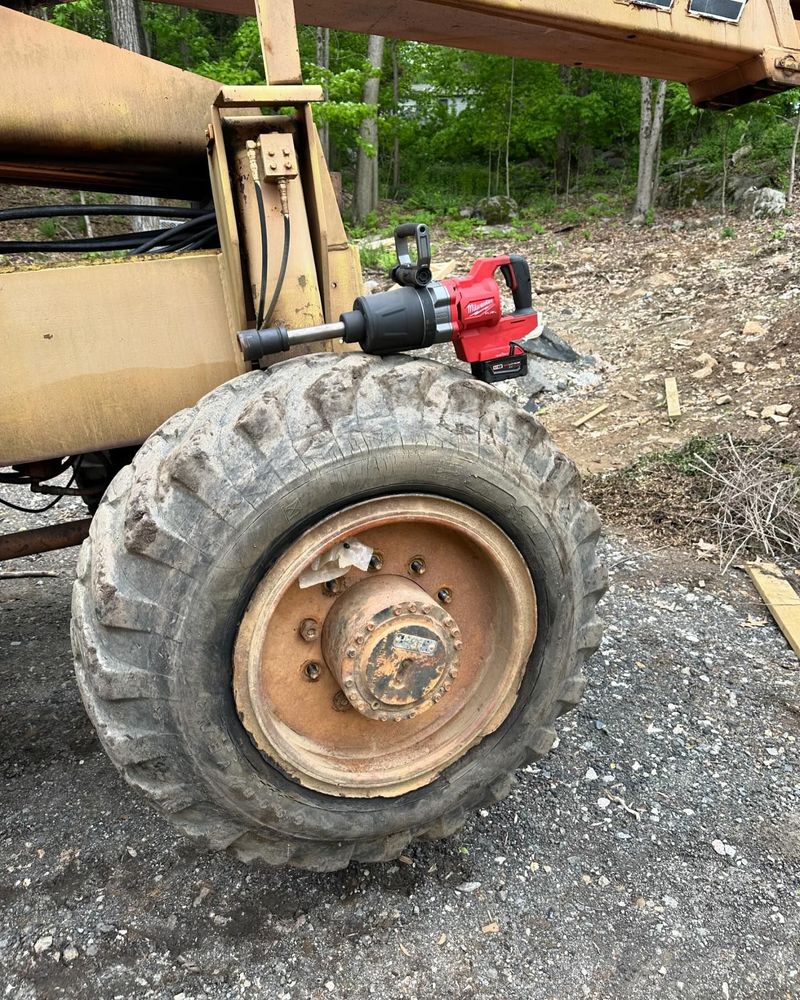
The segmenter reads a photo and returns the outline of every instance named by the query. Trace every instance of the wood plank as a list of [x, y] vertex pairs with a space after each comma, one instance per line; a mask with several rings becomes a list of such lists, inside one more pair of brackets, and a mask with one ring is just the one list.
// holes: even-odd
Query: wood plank
[[761, 597], [795, 653], [800, 659], [800, 597], [781, 571], [779, 567], [771, 563], [747, 563], [746, 569]]
[[676, 377], [669, 377], [664, 380], [664, 385], [667, 407], [667, 412], [670, 419], [678, 419], [682, 414]]
[[579, 428], [609, 408], [609, 403], [605, 403], [598, 406], [573, 423], [573, 428]]
[[294, 0], [254, 0], [267, 81], [272, 84], [302, 83], [301, 65], [296, 23]]

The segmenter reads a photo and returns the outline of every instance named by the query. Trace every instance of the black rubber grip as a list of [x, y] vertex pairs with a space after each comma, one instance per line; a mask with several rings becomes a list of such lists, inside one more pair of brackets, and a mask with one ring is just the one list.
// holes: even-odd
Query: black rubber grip
[[245, 359], [249, 361], [255, 361], [265, 356], [285, 351], [289, 349], [288, 329], [284, 326], [277, 326], [262, 330], [252, 329], [240, 331], [238, 335], [239, 344]]

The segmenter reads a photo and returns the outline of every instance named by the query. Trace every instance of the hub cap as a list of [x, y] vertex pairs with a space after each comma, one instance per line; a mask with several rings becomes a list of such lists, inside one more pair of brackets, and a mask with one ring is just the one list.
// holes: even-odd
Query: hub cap
[[[464, 505], [438, 497], [404, 495], [363, 502], [329, 517], [302, 535], [274, 564], [256, 590], [242, 620], [234, 650], [234, 695], [241, 720], [259, 750], [297, 783], [325, 793], [351, 797], [396, 796], [429, 783], [505, 720], [515, 700], [536, 635], [536, 606], [533, 586], [525, 561], [508, 537], [491, 521]], [[301, 589], [297, 580], [313, 561], [349, 538], [356, 538], [374, 551], [371, 570], [364, 572], [354, 568], [335, 582]]]

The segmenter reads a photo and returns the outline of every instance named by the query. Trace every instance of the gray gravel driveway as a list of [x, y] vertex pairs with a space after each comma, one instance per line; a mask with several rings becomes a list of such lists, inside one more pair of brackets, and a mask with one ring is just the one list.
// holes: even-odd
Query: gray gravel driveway
[[509, 800], [473, 818], [461, 834], [447, 842], [417, 844], [397, 863], [325, 875], [247, 867], [230, 858], [198, 853], [127, 788], [106, 759], [83, 712], [73, 680], [68, 635], [69, 597], [74, 551], [16, 563], [56, 569], [58, 578], [0, 581], [0, 789], [0, 997], [84, 1000], [240, 998], [460, 998], [782, 998], [800, 997], [800, 690], [796, 661], [741, 574], [718, 575], [712, 566], [672, 551], [648, 552], [617, 536], [605, 542], [613, 586], [602, 607], [609, 632], [590, 665], [590, 690], [579, 711], [561, 721], [559, 744], [548, 759], [522, 773]]

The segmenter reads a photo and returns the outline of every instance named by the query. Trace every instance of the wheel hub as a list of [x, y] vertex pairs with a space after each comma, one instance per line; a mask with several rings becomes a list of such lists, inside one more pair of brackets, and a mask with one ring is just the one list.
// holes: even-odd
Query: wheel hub
[[[527, 565], [512, 541], [495, 523], [473, 509], [439, 496], [405, 494], [364, 501], [331, 515], [303, 533], [273, 563], [255, 591], [241, 620], [234, 649], [233, 693], [241, 722], [260, 753], [298, 784], [331, 795], [354, 797], [398, 796], [428, 784], [502, 724], [513, 707], [536, 636], [536, 597]], [[351, 568], [336, 580], [301, 588], [304, 572], [342, 543], [354, 538], [374, 552], [368, 571]]]
[[354, 708], [368, 718], [384, 722], [409, 720], [434, 706], [451, 687], [458, 674], [461, 633], [454, 619], [434, 602], [420, 585], [399, 576], [378, 576], [357, 582], [338, 599], [326, 618], [322, 638], [322, 649], [325, 660]]

